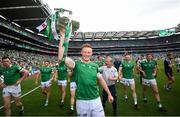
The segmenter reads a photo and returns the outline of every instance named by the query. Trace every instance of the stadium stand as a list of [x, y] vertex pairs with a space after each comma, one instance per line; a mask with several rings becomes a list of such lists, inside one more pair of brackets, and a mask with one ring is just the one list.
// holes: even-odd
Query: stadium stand
[[34, 31], [38, 31], [36, 30], [36, 26], [41, 24], [51, 13], [51, 11], [48, 6], [48, 5], [43, 4], [41, 0], [13, 0], [13, 2], [10, 0], [1, 0], [0, 9], [0, 14], [9, 20], [9, 21], [19, 25], [24, 28], [29, 29]]
[[[52, 14], [51, 10], [49, 9], [48, 5], [43, 4], [40, 0], [25, 0], [21, 1], [17, 0], [11, 2], [8, 0], [2, 0], [0, 7], [0, 43], [1, 43], [0, 47], [2, 48], [20, 50], [37, 53], [52, 55], [57, 55], [58, 45], [58, 41], [54, 40], [53, 41], [49, 41], [46, 36], [38, 33], [36, 27], [42, 23], [46, 18]], [[147, 31], [136, 31], [102, 32], [76, 32], [72, 34], [69, 49], [68, 56], [79, 56], [80, 46], [85, 43], [89, 43], [93, 45], [94, 51], [94, 55], [105, 54], [122, 54], [127, 51], [138, 54], [150, 52], [157, 53], [163, 52], [172, 51], [176, 52], [180, 50], [180, 26], [179, 23], [176, 27], [170, 28], [166, 30], [175, 29], [175, 33], [163, 37], [159, 36], [159, 30]]]

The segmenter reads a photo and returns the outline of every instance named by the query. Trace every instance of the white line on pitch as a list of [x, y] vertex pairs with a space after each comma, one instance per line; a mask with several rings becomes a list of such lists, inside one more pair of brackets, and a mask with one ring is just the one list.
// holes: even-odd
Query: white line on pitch
[[[39, 88], [41, 86], [39, 86], [26, 93], [19, 97], [21, 97], [21, 98], [31, 93]], [[4, 106], [1, 106], [0, 109], [1, 110]], [[11, 101], [11, 103], [15, 102], [13, 101], [15, 100]]]

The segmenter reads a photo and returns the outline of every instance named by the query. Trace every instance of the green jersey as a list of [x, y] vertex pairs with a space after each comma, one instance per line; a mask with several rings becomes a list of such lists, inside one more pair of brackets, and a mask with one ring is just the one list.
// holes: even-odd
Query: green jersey
[[76, 92], [76, 99], [84, 100], [88, 100], [95, 99], [98, 97], [99, 97], [99, 90], [97, 84], [97, 80], [98, 66], [97, 64], [93, 62], [85, 63], [79, 60], [75, 62], [75, 67], [73, 73], [77, 87]]
[[21, 73], [20, 72], [22, 69], [22, 67], [15, 65], [11, 65], [11, 66], [7, 68], [3, 67], [0, 69], [0, 74], [4, 76], [4, 84], [7, 85], [14, 85], [21, 77]]
[[67, 73], [67, 68], [64, 62], [63, 61], [57, 66], [56, 70], [57, 68], [58, 74], [58, 80], [66, 80], [68, 74]]
[[104, 65], [105, 65], [105, 61], [103, 60], [99, 61], [94, 62], [100, 67]]
[[147, 61], [144, 61], [140, 62], [140, 65], [142, 69], [145, 73], [146, 74], [145, 79], [154, 79], [153, 73], [155, 68], [156, 68], [157, 64], [157, 62], [153, 60], [149, 61], [145, 60]]
[[134, 78], [133, 77], [133, 75], [134, 63], [131, 61], [123, 61], [121, 65], [119, 66], [122, 67], [122, 74], [123, 78], [130, 79]]
[[52, 73], [52, 68], [50, 67], [46, 67], [44, 66], [40, 68], [41, 76], [41, 81], [44, 82], [49, 81], [51, 79]]
[[2, 75], [2, 72], [3, 68], [1, 64], [0, 65], [0, 75]]

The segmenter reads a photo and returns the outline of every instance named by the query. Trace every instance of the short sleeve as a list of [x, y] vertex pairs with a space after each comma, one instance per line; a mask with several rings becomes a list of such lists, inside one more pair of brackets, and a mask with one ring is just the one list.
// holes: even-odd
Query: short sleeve
[[20, 66], [18, 66], [16, 65], [15, 67], [18, 72], [19, 72], [24, 69]]

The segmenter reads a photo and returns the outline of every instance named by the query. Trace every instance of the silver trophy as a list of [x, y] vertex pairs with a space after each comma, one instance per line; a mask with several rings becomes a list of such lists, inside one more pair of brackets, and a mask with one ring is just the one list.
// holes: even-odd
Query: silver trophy
[[72, 32], [74, 32], [78, 30], [79, 28], [80, 23], [78, 21], [72, 20], [72, 11], [66, 9], [58, 8], [60, 9], [56, 8], [54, 9], [56, 12], [56, 21], [55, 23], [56, 27], [56, 31], [59, 32], [60, 32], [60, 31], [63, 27], [65, 30], [65, 37], [69, 38]]

